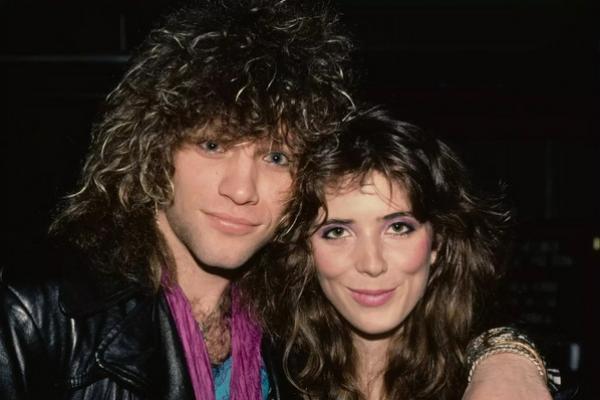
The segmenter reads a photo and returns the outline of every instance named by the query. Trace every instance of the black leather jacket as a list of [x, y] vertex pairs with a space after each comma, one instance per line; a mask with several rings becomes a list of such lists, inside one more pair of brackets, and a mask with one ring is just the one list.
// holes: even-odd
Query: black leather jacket
[[[76, 279], [57, 280], [33, 285], [0, 283], [0, 399], [155, 399], [176, 400], [195, 399], [187, 371], [182, 347], [164, 297], [160, 294], [148, 295], [130, 285], [107, 289], [101, 287], [91, 280], [80, 277]], [[288, 399], [292, 395], [284, 393], [277, 361], [269, 343], [263, 341], [263, 354], [271, 385], [270, 399]]]

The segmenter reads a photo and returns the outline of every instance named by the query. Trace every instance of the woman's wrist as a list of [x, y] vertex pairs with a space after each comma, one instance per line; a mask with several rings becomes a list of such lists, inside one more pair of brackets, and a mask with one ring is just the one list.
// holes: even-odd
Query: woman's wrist
[[469, 370], [468, 377], [468, 381], [471, 382], [474, 372], [480, 363], [492, 355], [508, 353], [520, 356], [529, 361], [536, 369], [539, 376], [547, 384], [548, 377], [545, 362], [534, 343], [523, 333], [511, 327], [501, 327], [488, 330], [470, 342], [467, 348], [467, 361]]

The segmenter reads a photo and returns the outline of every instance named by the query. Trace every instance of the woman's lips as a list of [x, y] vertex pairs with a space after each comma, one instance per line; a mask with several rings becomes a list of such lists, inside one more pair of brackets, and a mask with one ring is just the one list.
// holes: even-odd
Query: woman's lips
[[393, 296], [395, 289], [372, 290], [349, 289], [352, 297], [356, 302], [363, 306], [370, 307], [375, 307], [380, 306], [384, 304]]
[[232, 216], [227, 214], [219, 213], [213, 213], [207, 212], [206, 214], [214, 227], [220, 231], [228, 234], [239, 235], [243, 235], [252, 232], [259, 224], [249, 220]]

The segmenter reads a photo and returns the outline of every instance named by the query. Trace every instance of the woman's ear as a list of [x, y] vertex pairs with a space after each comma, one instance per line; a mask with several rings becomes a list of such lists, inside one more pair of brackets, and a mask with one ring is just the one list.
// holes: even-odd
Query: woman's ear
[[440, 235], [434, 233], [432, 242], [431, 247], [430, 261], [430, 265], [434, 264], [436, 262], [439, 246], [441, 242], [441, 238]]
[[430, 265], [434, 264], [437, 258], [437, 250], [433, 249], [432, 250], [430, 256]]

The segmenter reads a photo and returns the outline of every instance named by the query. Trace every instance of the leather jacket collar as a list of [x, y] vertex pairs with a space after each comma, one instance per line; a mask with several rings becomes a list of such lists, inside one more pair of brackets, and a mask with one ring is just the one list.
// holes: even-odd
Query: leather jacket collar
[[[114, 323], [100, 339], [95, 352], [95, 366], [119, 381], [149, 396], [167, 400], [194, 399], [193, 390], [186, 367], [185, 358], [179, 338], [166, 301], [161, 292], [149, 294], [137, 285], [95, 278], [92, 274], [82, 274], [80, 270], [78, 274], [66, 274], [64, 279], [60, 282], [59, 295], [60, 306], [66, 315], [77, 320], [114, 319]], [[275, 351], [276, 346], [267, 339], [262, 340], [262, 356], [269, 376], [271, 391], [269, 399], [282, 399], [288, 391], [285, 379], [281, 369], [279, 353]], [[71, 379], [74, 386], [85, 384], [84, 380]], [[97, 285], [99, 281], [112, 283], [103, 286]]]
[[[95, 325], [94, 321], [106, 326], [98, 338], [94, 356], [94, 364], [83, 370], [101, 369], [100, 373], [106, 374], [146, 395], [162, 399], [194, 399], [192, 387], [187, 373], [185, 360], [178, 336], [165, 300], [161, 293], [147, 293], [138, 286], [116, 280], [100, 279], [89, 273], [80, 270], [76, 273], [66, 273], [59, 285], [59, 305], [66, 316]], [[75, 377], [70, 381], [73, 386], [85, 385], [84, 379]], [[98, 374], [91, 372], [88, 376], [92, 377]]]

